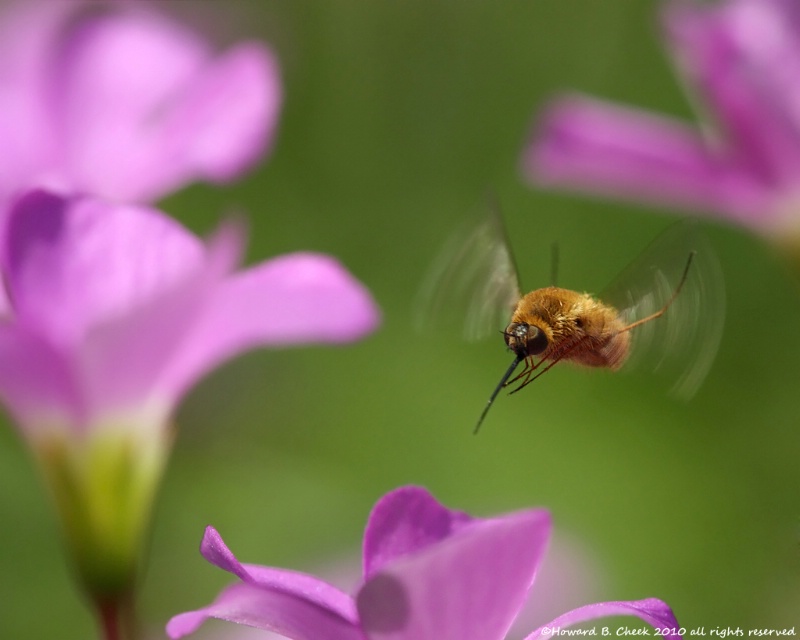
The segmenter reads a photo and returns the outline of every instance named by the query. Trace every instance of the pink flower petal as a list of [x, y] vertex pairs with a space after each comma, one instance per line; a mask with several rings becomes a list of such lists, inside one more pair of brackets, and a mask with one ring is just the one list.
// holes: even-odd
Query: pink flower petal
[[52, 349], [64, 363], [59, 369], [70, 380], [61, 382], [62, 414], [71, 416], [75, 424], [87, 429], [104, 416], [143, 415], [158, 429], [191, 384], [224, 360], [255, 346], [351, 341], [374, 329], [379, 314], [368, 292], [333, 259], [313, 254], [293, 254], [231, 275], [241, 251], [242, 231], [228, 224], [205, 246], [175, 221], [154, 210], [142, 207], [114, 205], [90, 198], [60, 196], [37, 189], [22, 196], [13, 207], [2, 235], [0, 255], [8, 294], [2, 301], [10, 323], [21, 328], [45, 355]]
[[[503, 640], [519, 612], [543, 558], [551, 530], [550, 514], [540, 509], [521, 511], [490, 519], [476, 519], [441, 506], [424, 488], [409, 486], [388, 493], [373, 509], [365, 536], [365, 557], [371, 568], [355, 599], [358, 618], [352, 613], [352, 601], [336, 589], [314, 577], [278, 569], [240, 564], [213, 528], [208, 527], [200, 549], [207, 560], [238, 577], [244, 583], [227, 588], [211, 606], [174, 617], [167, 627], [172, 639], [194, 631], [209, 616], [277, 632], [299, 640], [310, 638], [359, 638], [366, 640]], [[658, 599], [635, 601], [607, 602], [582, 607], [562, 615], [529, 636], [527, 640], [554, 633], [554, 629], [607, 616], [632, 615], [658, 628], [666, 638], [680, 638], [680, 628], [670, 608]]]
[[0, 47], [4, 56], [0, 66], [0, 106], [9, 117], [0, 122], [0, 143], [6, 152], [0, 161], [0, 198], [10, 196], [18, 189], [39, 186], [98, 195], [120, 202], [152, 201], [194, 180], [229, 181], [257, 162], [270, 147], [279, 113], [282, 92], [277, 62], [265, 46], [252, 42], [237, 45], [218, 55], [195, 33], [140, 3], [112, 3], [102, 7], [90, 2], [59, 3], [37, 1], [5, 11], [2, 18], [13, 23], [0, 33], [8, 36]]
[[54, 170], [58, 151], [58, 144], [45, 97], [50, 84], [45, 77], [49, 70], [49, 51], [66, 16], [73, 8], [69, 3], [61, 2], [19, 1], [3, 4], [0, 17], [0, 111], [4, 115], [0, 120], [0, 148], [4, 149], [0, 157], [0, 203], [20, 189], [37, 186], [40, 180]]
[[0, 19], [0, 75], [13, 84], [41, 75], [48, 60], [48, 52], [65, 21], [75, 8], [74, 3], [53, 2], [29, 0], [14, 0], [2, 3], [2, 19]]
[[196, 630], [207, 618], [212, 617], [275, 632], [296, 640], [311, 640], [317, 638], [329, 638], [333, 640], [364, 640], [356, 621], [355, 608], [351, 598], [337, 589], [315, 577], [295, 572], [239, 563], [215, 529], [207, 527], [201, 546], [201, 552], [208, 561], [240, 578], [244, 583], [233, 585], [224, 590], [211, 605], [199, 610], [180, 614], [169, 621], [166, 631], [171, 638], [179, 638]]
[[542, 119], [524, 156], [524, 170], [531, 179], [539, 183], [553, 184], [635, 200], [643, 200], [661, 206], [674, 205], [734, 215], [741, 219], [761, 217], [774, 206], [769, 185], [756, 182], [746, 169], [721, 155], [713, 155], [700, 135], [684, 124], [642, 112], [579, 96], [569, 96], [553, 102]]
[[162, 383], [177, 395], [215, 366], [249, 348], [261, 345], [288, 346], [303, 343], [336, 343], [357, 340], [375, 329], [379, 320], [379, 313], [368, 291], [335, 260], [326, 256], [308, 253], [295, 253], [275, 258], [236, 274], [220, 286], [202, 313], [198, 315], [193, 328], [182, 345], [182, 351], [174, 360]]
[[152, 210], [135, 207], [116, 207], [96, 200], [64, 197], [42, 191], [33, 191], [26, 194], [11, 208], [5, 236], [3, 262], [7, 288], [17, 321], [29, 327], [34, 327], [55, 344], [70, 346], [79, 343], [92, 327], [125, 315], [159, 292], [168, 289], [198, 268], [203, 258], [202, 244], [173, 220]]
[[364, 535], [363, 546], [363, 557], [364, 577], [369, 578], [389, 562], [432, 545], [447, 538], [473, 520], [470, 516], [463, 512], [450, 510], [441, 505], [425, 488], [413, 486], [405, 486], [390, 492], [380, 499], [372, 509]]
[[313, 576], [293, 571], [240, 563], [226, 545], [220, 535], [213, 527], [208, 526], [201, 544], [201, 552], [205, 559], [216, 566], [235, 575], [241, 580], [253, 586], [276, 589], [295, 594], [335, 613], [344, 619], [354, 622], [356, 617], [355, 607], [351, 597], [329, 584]]
[[[172, 286], [166, 287], [131, 312], [95, 328], [80, 349], [84, 389], [94, 413], [147, 406], [153, 419], [159, 418], [166, 420], [181, 396], [170, 385], [169, 371], [175, 361], [181, 358], [191, 334], [191, 326], [210, 304], [214, 293], [223, 283], [239, 256], [241, 240], [237, 229], [222, 229], [209, 243], [203, 263]], [[160, 415], [152, 415], [153, 410], [161, 411]], [[159, 428], [160, 420], [154, 420]]]
[[69, 360], [38, 336], [16, 326], [0, 323], [0, 397], [4, 406], [9, 409], [18, 425], [36, 426], [58, 418], [68, 423], [80, 419], [85, 413], [85, 407], [75, 381], [74, 371]]
[[764, 181], [776, 187], [796, 182], [800, 168], [800, 109], [787, 98], [800, 96], [796, 80], [800, 67], [800, 39], [797, 35], [799, 24], [788, 19], [788, 5], [772, 0], [733, 0], [728, 2], [705, 6], [695, 3], [672, 3], [665, 6], [664, 19], [665, 30], [673, 54], [690, 83], [710, 106], [710, 111], [722, 127], [724, 137], [733, 139], [732, 149], [740, 163]]
[[544, 510], [530, 510], [488, 520], [476, 520], [460, 529], [457, 533], [412, 554], [396, 558], [370, 577], [357, 595], [357, 604], [362, 626], [371, 640], [441, 640], [445, 638], [464, 640], [502, 640], [521, 608], [545, 550], [551, 527], [549, 516]]
[[563, 100], [550, 110], [541, 132], [541, 139], [532, 141], [525, 155], [525, 171], [536, 181], [634, 200], [665, 207], [682, 207], [719, 215], [773, 236], [785, 233], [800, 179], [800, 51], [800, 7], [792, 0], [728, 0], [716, 3], [676, 2], [664, 3], [663, 24], [667, 43], [689, 90], [703, 103], [702, 122], [696, 131], [667, 119], [579, 99]]
[[73, 188], [124, 201], [152, 198], [180, 180], [184, 169], [168, 151], [169, 133], [163, 128], [163, 116], [172, 109], [186, 87], [202, 70], [209, 53], [204, 43], [187, 30], [153, 13], [128, 9], [120, 11], [85, 13], [76, 20], [68, 22], [52, 54], [50, 106], [53, 120], [58, 124], [63, 146], [61, 161], [65, 174], [74, 181]]
[[575, 609], [562, 615], [528, 635], [524, 640], [535, 640], [541, 637], [551, 638], [553, 629], [610, 616], [635, 616], [662, 631], [659, 636], [673, 640], [683, 637], [678, 633], [680, 626], [670, 607], [660, 600], [653, 598], [643, 600], [607, 602], [589, 605]]
[[181, 101], [165, 119], [163, 135], [170, 141], [170, 148], [166, 151], [176, 164], [184, 167], [183, 180], [202, 177], [219, 182], [229, 181], [258, 160], [271, 144], [282, 99], [279, 68], [271, 52], [259, 43], [246, 43], [237, 46], [208, 65], [204, 72], [193, 85], [188, 87]]
[[166, 629], [168, 636], [173, 639], [184, 637], [198, 629], [204, 621], [211, 617], [274, 632], [293, 640], [366, 640], [357, 626], [332, 612], [294, 593], [254, 586], [246, 583], [237, 583], [223, 590], [213, 604], [205, 608], [176, 615], [168, 622]]
[[[25, 387], [12, 379], [5, 386], [5, 398], [18, 416], [47, 416], [50, 412], [66, 418], [77, 429], [89, 429], [104, 416], [136, 411], [148, 413], [148, 424], [159, 429], [178, 399], [161, 383], [164, 372], [181, 347], [192, 319], [199, 315], [222, 278], [227, 275], [237, 260], [242, 242], [238, 232], [226, 230], [207, 248], [173, 220], [147, 208], [114, 206], [93, 199], [67, 198], [36, 190], [22, 197], [9, 215], [3, 259], [11, 306], [7, 332], [26, 337], [17, 349], [6, 347], [19, 361], [32, 360], [16, 366], [33, 372], [51, 362], [41, 380], [32, 372]], [[31, 418], [20, 421], [28, 428], [37, 421]]]

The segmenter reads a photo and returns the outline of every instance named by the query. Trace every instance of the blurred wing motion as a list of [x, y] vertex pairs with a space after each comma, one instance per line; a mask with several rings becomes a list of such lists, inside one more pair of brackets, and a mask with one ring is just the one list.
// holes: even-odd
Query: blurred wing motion
[[432, 325], [462, 327], [464, 337], [471, 341], [483, 338], [506, 327], [511, 313], [521, 296], [517, 274], [500, 215], [494, 210], [487, 218], [456, 233], [445, 246], [422, 285], [415, 307], [415, 324], [420, 328]]
[[673, 225], [644, 250], [599, 297], [601, 301], [615, 307], [627, 324], [646, 317], [662, 308], [669, 300], [684, 274], [690, 254], [694, 253], [683, 287], [663, 316], [631, 330], [631, 350], [625, 369], [650, 370], [671, 385], [671, 394], [686, 400], [696, 392], [712, 365], [721, 339], [725, 312], [725, 295], [723, 274], [713, 250], [694, 224], [688, 221]]

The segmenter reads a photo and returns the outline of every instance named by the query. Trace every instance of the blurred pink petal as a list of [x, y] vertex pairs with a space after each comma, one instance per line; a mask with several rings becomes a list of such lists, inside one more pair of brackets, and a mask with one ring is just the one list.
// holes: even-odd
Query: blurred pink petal
[[733, 0], [718, 5], [711, 10], [681, 2], [675, 3], [664, 12], [664, 29], [668, 46], [680, 69], [701, 101], [709, 106], [711, 114], [738, 160], [755, 176], [777, 188], [796, 182], [800, 171], [800, 93], [796, 79], [800, 70], [800, 25], [797, 7], [781, 0]]
[[693, 126], [638, 110], [618, 107], [581, 97], [561, 98], [549, 105], [524, 154], [523, 170], [533, 182], [649, 203], [664, 207], [681, 207], [714, 214], [771, 235], [795, 227], [796, 201], [800, 188], [800, 87], [796, 80], [800, 71], [800, 6], [787, 0], [725, 0], [714, 3], [684, 0], [664, 4], [663, 22], [666, 42], [688, 89], [704, 107], [699, 125]]
[[[39, 462], [61, 518], [67, 545], [83, 587], [100, 609], [127, 595], [135, 576], [152, 502], [171, 444], [170, 418], [189, 385], [226, 359], [258, 346], [350, 341], [362, 337], [378, 324], [378, 312], [368, 292], [331, 258], [316, 256], [285, 257], [235, 273], [244, 238], [241, 228], [226, 224], [205, 243], [158, 210], [143, 206], [121, 205], [87, 196], [65, 196], [35, 188], [14, 200], [0, 226], [0, 269], [5, 292], [0, 329], [0, 397]], [[304, 621], [320, 606], [298, 606]], [[281, 612], [294, 604], [281, 597]]]
[[375, 329], [379, 314], [368, 292], [331, 258], [304, 254], [279, 258], [233, 274], [241, 248], [241, 231], [226, 226], [205, 245], [176, 222], [152, 208], [116, 205], [86, 197], [65, 197], [37, 190], [21, 197], [10, 210], [0, 252], [11, 314], [0, 327], [0, 362], [0, 395], [26, 429], [54, 411], [75, 430], [89, 429], [104, 416], [145, 412], [158, 430], [189, 385], [226, 359], [257, 346], [352, 341]]
[[[171, 150], [177, 158], [182, 152], [186, 157], [185, 161], [197, 174], [216, 182], [230, 181], [256, 162], [271, 146], [277, 121], [281, 100], [278, 63], [266, 48], [254, 41], [236, 46], [213, 62], [193, 85], [189, 87], [180, 104], [176, 104], [169, 122], [172, 138]], [[270, 84], [265, 83], [264, 78], [273, 79]]]
[[39, 336], [26, 329], [4, 323], [0, 325], [0, 397], [18, 424], [30, 425], [29, 431], [40, 422], [79, 423], [81, 415], [85, 413], [82, 409], [81, 392], [77, 387], [73, 369], [68, 357]]
[[524, 160], [525, 171], [541, 184], [568, 187], [591, 193], [599, 193], [627, 199], [658, 203], [667, 202], [680, 206], [730, 214], [739, 219], [756, 216], [773, 205], [771, 188], [748, 173], [745, 167], [735, 165], [732, 159], [713, 153], [699, 133], [681, 122], [575, 95], [554, 101], [540, 121]]
[[354, 341], [375, 329], [379, 319], [379, 313], [367, 290], [336, 261], [328, 256], [308, 253], [295, 253], [277, 257], [233, 275], [217, 288], [202, 314], [188, 333], [181, 349], [165, 374], [164, 384], [179, 393], [203, 374], [221, 361], [254, 345], [290, 346], [295, 344], [340, 343]]
[[278, 66], [271, 52], [258, 42], [242, 43], [221, 54], [214, 51], [198, 35], [141, 3], [95, 4], [88, 2], [36, 2], [8, 7], [0, 20], [8, 23], [9, 38], [0, 49], [7, 56], [0, 66], [0, 108], [5, 113], [0, 126], [0, 144], [13, 159], [0, 177], [0, 199], [35, 184], [77, 192], [88, 192], [119, 201], [147, 203], [196, 180], [230, 181], [252, 166], [270, 148], [282, 97]]
[[16, 320], [34, 328], [55, 344], [71, 346], [81, 341], [93, 327], [132, 311], [159, 291], [169, 289], [199, 267], [203, 259], [203, 244], [170, 218], [148, 208], [116, 205], [88, 198], [66, 198], [42, 191], [34, 191], [26, 194], [13, 206], [7, 229], [8, 234], [3, 263], [5, 279], [13, 303]]

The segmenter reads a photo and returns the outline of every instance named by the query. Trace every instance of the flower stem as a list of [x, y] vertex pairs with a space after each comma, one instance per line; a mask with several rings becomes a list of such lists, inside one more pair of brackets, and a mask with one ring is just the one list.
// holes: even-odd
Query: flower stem
[[133, 599], [132, 595], [126, 595], [116, 599], [99, 599], [94, 601], [98, 616], [102, 640], [135, 640], [137, 635]]
[[46, 483], [53, 495], [64, 533], [67, 551], [75, 567], [77, 582], [86, 594], [98, 618], [102, 640], [134, 640], [137, 634], [134, 613], [134, 601], [154, 497], [170, 444], [170, 439], [161, 433], [156, 437], [144, 437], [133, 428], [114, 428], [114, 424], [76, 437], [66, 429], [53, 429], [39, 434], [35, 448]]

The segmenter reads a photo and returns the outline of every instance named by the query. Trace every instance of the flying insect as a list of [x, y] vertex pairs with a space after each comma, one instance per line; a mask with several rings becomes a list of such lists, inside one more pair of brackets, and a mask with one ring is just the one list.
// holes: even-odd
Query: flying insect
[[[724, 284], [721, 271], [712, 250], [693, 222], [676, 223], [661, 235], [598, 296], [552, 285], [522, 294], [506, 231], [498, 212], [454, 238], [432, 270], [421, 292], [418, 319], [424, 324], [441, 314], [451, 316], [447, 326], [454, 326], [453, 313], [463, 318], [465, 337], [471, 341], [499, 329], [514, 358], [490, 396], [473, 430], [476, 434], [499, 392], [510, 386], [514, 394], [561, 362], [615, 371], [624, 368], [648, 369], [667, 379], [674, 394], [685, 399], [692, 396], [710, 369], [720, 341], [724, 316]], [[553, 259], [553, 281], [558, 258]], [[522, 371], [512, 377], [522, 363]]]

